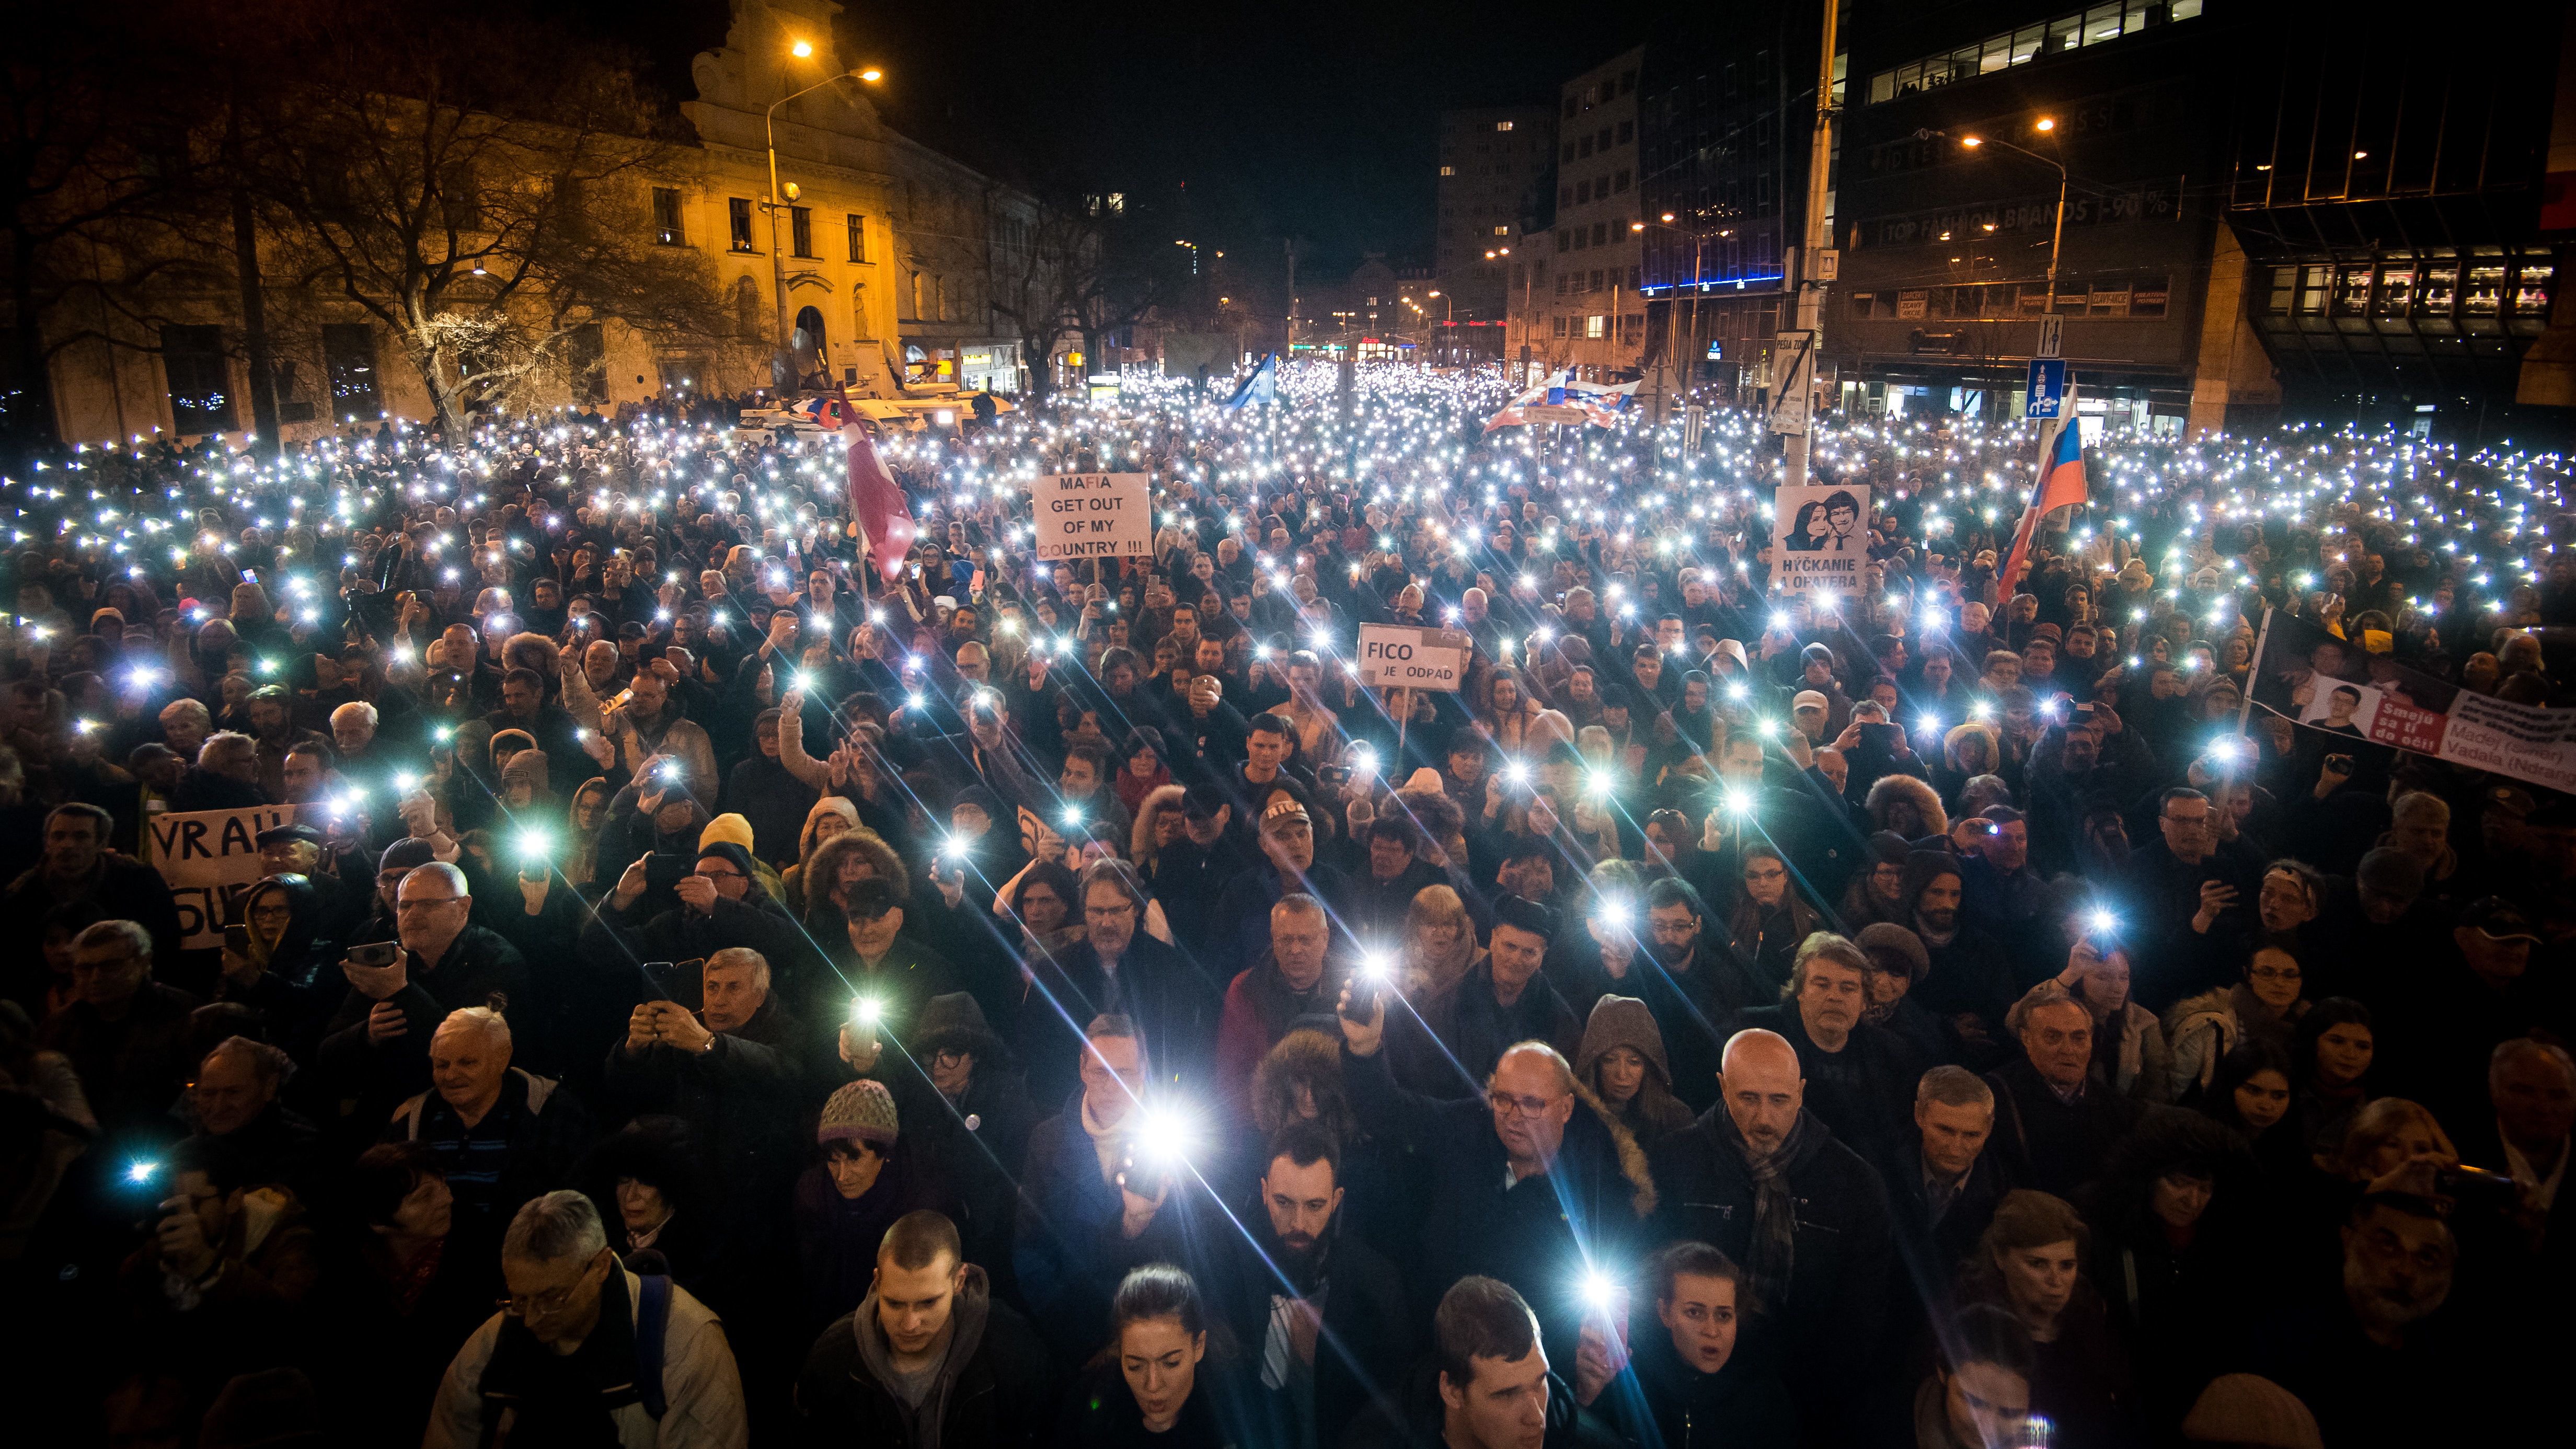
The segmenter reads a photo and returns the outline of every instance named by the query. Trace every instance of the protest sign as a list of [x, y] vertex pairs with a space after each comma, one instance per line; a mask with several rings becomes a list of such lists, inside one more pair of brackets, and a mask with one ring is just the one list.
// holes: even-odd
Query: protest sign
[[1034, 480], [1032, 493], [1036, 559], [1048, 561], [1151, 556], [1153, 529], [1149, 475], [1138, 473], [1071, 473], [1042, 475]]
[[2310, 621], [2267, 610], [2252, 671], [2251, 702], [2293, 720], [2304, 728], [2421, 754], [2562, 791], [2576, 791], [2576, 711], [2548, 711], [2468, 691], [2339, 638]]
[[1454, 693], [1463, 688], [1473, 641], [1466, 631], [1400, 626], [1365, 624], [1359, 627], [1359, 652], [1355, 672], [1364, 687], [1398, 687]]
[[172, 894], [182, 929], [184, 950], [218, 947], [235, 898], [264, 875], [255, 840], [259, 832], [295, 822], [297, 806], [280, 805], [229, 810], [156, 814], [148, 817], [148, 862], [159, 870]]
[[1856, 595], [1862, 583], [1861, 568], [1868, 562], [1870, 491], [1865, 485], [1780, 486], [1776, 494], [1771, 586], [1774, 597], [1789, 598], [1820, 593]]

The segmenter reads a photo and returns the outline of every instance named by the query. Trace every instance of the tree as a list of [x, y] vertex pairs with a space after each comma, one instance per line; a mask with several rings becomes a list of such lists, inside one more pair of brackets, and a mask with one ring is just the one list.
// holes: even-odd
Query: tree
[[1139, 322], [1178, 296], [1186, 279], [1185, 260], [1168, 244], [1158, 248], [1147, 243], [1144, 224], [1126, 217], [1121, 207], [1088, 198], [1042, 202], [1026, 242], [995, 250], [992, 311], [1011, 322], [1021, 337], [1022, 355], [1030, 361], [1033, 393], [1042, 399], [1053, 385], [1048, 361], [1063, 338], [1080, 335], [1086, 357], [1099, 357], [1107, 335]]
[[652, 245], [650, 188], [684, 183], [690, 151], [637, 91], [625, 56], [531, 22], [460, 23], [451, 12], [360, 1], [339, 6], [298, 38], [298, 73], [338, 81], [294, 88], [271, 146], [253, 162], [263, 203], [280, 225], [275, 269], [360, 306], [389, 330], [452, 436], [484, 407], [551, 402], [588, 326], [612, 319], [645, 334], [714, 338], [730, 331], [710, 262], [694, 251]]

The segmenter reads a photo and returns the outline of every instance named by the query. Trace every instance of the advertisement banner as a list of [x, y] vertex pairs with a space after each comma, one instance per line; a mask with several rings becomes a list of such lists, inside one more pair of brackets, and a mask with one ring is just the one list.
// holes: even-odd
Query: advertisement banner
[[1151, 556], [1153, 529], [1149, 475], [1141, 472], [1125, 473], [1073, 473], [1046, 475], [1035, 478], [1032, 491], [1035, 558], [1044, 561]]
[[2576, 791], [2576, 711], [2552, 711], [2510, 703], [2462, 689], [2336, 637], [2311, 622], [2268, 611], [2254, 668], [2250, 702], [2289, 718], [2306, 728], [2418, 753], [2561, 791]]
[[1771, 565], [1771, 592], [1782, 599], [1818, 593], [1857, 594], [1862, 582], [1861, 568], [1868, 562], [1870, 489], [1864, 485], [1781, 486], [1776, 493], [1774, 540]]
[[232, 810], [158, 814], [147, 817], [148, 862], [158, 869], [171, 891], [183, 933], [183, 949], [218, 947], [235, 898], [264, 875], [255, 841], [260, 832], [295, 822], [297, 806], [277, 805]]

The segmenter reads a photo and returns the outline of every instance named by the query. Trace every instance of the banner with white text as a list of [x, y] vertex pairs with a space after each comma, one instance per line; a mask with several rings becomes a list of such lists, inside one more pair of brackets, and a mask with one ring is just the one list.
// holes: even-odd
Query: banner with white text
[[1776, 491], [1771, 587], [1774, 598], [1787, 599], [1822, 593], [1856, 596], [1862, 586], [1862, 569], [1869, 560], [1870, 489], [1865, 485], [1830, 485], [1780, 486]]

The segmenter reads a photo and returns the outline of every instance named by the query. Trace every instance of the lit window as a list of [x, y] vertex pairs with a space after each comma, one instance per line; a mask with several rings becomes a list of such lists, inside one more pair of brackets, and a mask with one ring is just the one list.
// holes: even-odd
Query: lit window
[[1503, 120], [1495, 123], [1494, 129], [1498, 132], [1509, 132], [1514, 130], [1516, 122], [1509, 120]]

